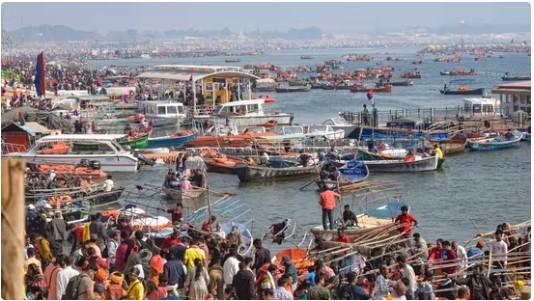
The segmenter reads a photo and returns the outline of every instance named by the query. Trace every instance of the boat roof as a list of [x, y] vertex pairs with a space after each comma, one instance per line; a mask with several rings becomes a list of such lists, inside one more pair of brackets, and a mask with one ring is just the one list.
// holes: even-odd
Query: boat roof
[[479, 104], [487, 104], [496, 105], [498, 101], [499, 100], [497, 100], [493, 98], [473, 97], [475, 98], [464, 98], [464, 103]]
[[149, 101], [142, 101], [139, 103], [146, 104], [163, 105], [167, 105], [171, 104], [173, 105], [184, 106], [183, 103], [170, 101], [170, 100], [153, 100]]
[[109, 141], [118, 139], [126, 135], [124, 134], [62, 134], [58, 135], [49, 135], [41, 138], [37, 142], [42, 142], [60, 140], [72, 140], [95, 141]]
[[207, 77], [220, 77], [224, 78], [229, 77], [233, 77], [253, 79], [257, 79], [258, 77], [252, 74], [243, 71], [240, 67], [232, 66], [218, 66], [196, 65], [177, 65], [170, 64], [166, 65], [155, 65], [152, 70], [142, 73], [137, 76], [138, 78], [155, 79], [179, 81], [197, 81]]
[[265, 103], [265, 99], [257, 98], [259, 99], [246, 100], [242, 100], [225, 103], [223, 104], [219, 104], [222, 106], [226, 106], [224, 107], [231, 106], [247, 105], [252, 104], [261, 104]]

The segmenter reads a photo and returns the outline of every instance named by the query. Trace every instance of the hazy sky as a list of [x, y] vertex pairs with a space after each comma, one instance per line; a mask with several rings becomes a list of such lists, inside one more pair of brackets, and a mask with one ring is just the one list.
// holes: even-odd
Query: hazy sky
[[28, 26], [45, 24], [56, 25], [67, 25], [76, 29], [95, 31], [105, 33], [111, 30], [135, 29], [139, 30], [198, 29], [219, 29], [226, 26], [233, 30], [282, 30], [312, 26], [316, 26], [326, 31], [347, 32], [363, 31], [379, 27], [388, 27], [425, 26], [434, 27], [454, 24], [462, 21], [478, 24], [530, 24], [530, 7], [528, 3], [41, 3], [2, 3], [2, 26], [6, 31]]

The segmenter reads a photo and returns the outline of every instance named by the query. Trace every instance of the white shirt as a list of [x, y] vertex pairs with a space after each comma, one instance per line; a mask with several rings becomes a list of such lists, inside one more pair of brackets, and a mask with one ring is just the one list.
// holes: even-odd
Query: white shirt
[[413, 295], [414, 292], [416, 291], [417, 287], [416, 277], [413, 269], [410, 264], [405, 264], [404, 268], [403, 277], [406, 277], [409, 281], [409, 283], [407, 287], [408, 291]]
[[220, 231], [213, 232], [212, 234], [217, 236], [223, 239], [227, 238], [226, 237], [226, 236], [225, 232], [221, 229]]
[[493, 261], [504, 261], [505, 266], [507, 263], [507, 257], [508, 247], [506, 243], [502, 240], [500, 241], [496, 241], [490, 244], [489, 247], [492, 251]]
[[239, 270], [239, 261], [236, 257], [232, 256], [231, 255], [224, 263], [223, 268], [223, 272], [224, 284], [227, 286], [232, 284], [233, 278], [237, 273]]
[[461, 264], [460, 266], [462, 269], [467, 267], [468, 263], [468, 260], [467, 253], [464, 247], [459, 245], [457, 245], [456, 250], [457, 256], [460, 260], [461, 258]]
[[107, 244], [108, 252], [108, 256], [112, 265], [115, 263], [116, 253], [119, 243], [117, 242], [113, 239], [111, 239]]
[[104, 190], [107, 192], [111, 191], [113, 189], [114, 183], [112, 179], [106, 179], [104, 183]]
[[57, 273], [57, 283], [56, 287], [57, 291], [57, 296], [58, 300], [61, 300], [62, 296], [64, 295], [66, 291], [67, 285], [70, 279], [79, 274], [79, 272], [70, 266], [68, 266], [63, 269]]
[[145, 278], [144, 270], [142, 264], [137, 264], [132, 267], [136, 268], [139, 272], [138, 278], [146, 279]]

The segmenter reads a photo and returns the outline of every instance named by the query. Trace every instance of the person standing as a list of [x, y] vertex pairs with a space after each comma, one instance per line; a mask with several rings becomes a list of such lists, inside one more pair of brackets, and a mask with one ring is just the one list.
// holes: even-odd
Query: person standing
[[253, 241], [253, 244], [256, 250], [255, 252], [253, 269], [258, 273], [260, 268], [266, 263], [270, 263], [272, 258], [271, 257], [270, 251], [262, 246], [262, 240], [258, 238]]
[[73, 259], [72, 257], [65, 257], [64, 260], [64, 265], [62, 270], [58, 272], [57, 277], [57, 292], [56, 294], [57, 300], [61, 300], [66, 291], [66, 288], [70, 279], [77, 275], [79, 275], [79, 271], [78, 271], [72, 267]]
[[44, 271], [44, 278], [46, 286], [48, 289], [47, 300], [58, 300], [57, 293], [57, 276], [59, 272], [63, 270], [64, 264], [64, 256], [60, 254], [56, 258], [54, 264], [50, 264]]
[[139, 269], [135, 268], [132, 268], [128, 274], [129, 285], [128, 286], [127, 295], [128, 299], [133, 300], [143, 300], [145, 296], [144, 295], [144, 287], [142, 283], [139, 279], [140, 273]]
[[445, 160], [444, 156], [444, 152], [443, 151], [438, 144], [435, 144], [433, 150], [434, 155], [436, 155], [438, 159], [438, 164], [437, 169], [440, 169]]
[[400, 229], [403, 234], [408, 235], [410, 234], [412, 230], [412, 226], [417, 226], [417, 220], [412, 215], [408, 213], [408, 207], [406, 206], [402, 206], [401, 209], [401, 213], [400, 215], [396, 217], [395, 222], [396, 223], [400, 224]]
[[200, 300], [207, 299], [208, 291], [209, 276], [207, 271], [203, 264], [203, 260], [199, 258], [195, 258], [194, 263], [193, 269], [189, 270], [187, 276], [186, 287], [188, 291], [188, 298], [191, 300]]
[[369, 124], [369, 111], [366, 104], [363, 105], [362, 117], [364, 126], [370, 125]]
[[67, 226], [65, 221], [62, 216], [61, 211], [56, 211], [54, 214], [54, 218], [48, 225], [48, 236], [49, 240], [52, 244], [52, 252], [55, 257], [62, 253], [62, 246], [63, 242], [68, 238], [68, 235], [66, 229]]
[[501, 269], [505, 269], [507, 265], [507, 259], [508, 247], [506, 243], [502, 240], [503, 232], [499, 230], [495, 232], [495, 242], [491, 243], [488, 245], [493, 257], [494, 268]]
[[397, 262], [398, 266], [402, 269], [402, 278], [407, 278], [408, 282], [406, 289], [406, 299], [411, 300], [415, 299], [414, 298], [414, 294], [417, 288], [416, 276], [414, 271], [411, 265], [407, 263], [406, 255], [402, 254], [398, 256], [397, 257]]
[[329, 229], [332, 230], [334, 225], [333, 216], [333, 212], [336, 206], [336, 198], [342, 197], [339, 194], [333, 191], [328, 187], [324, 185], [323, 190], [320, 194], [320, 204], [322, 208], [322, 217], [323, 229], [327, 230], [327, 217], [329, 222]]
[[376, 107], [374, 103], [372, 105], [373, 124], [373, 127], [378, 127], [378, 112]]
[[240, 264], [240, 270], [233, 278], [232, 285], [236, 293], [237, 299], [242, 300], [252, 300], [256, 299], [255, 277], [252, 271], [251, 267], [252, 261], [253, 261], [251, 257], [245, 257], [243, 261]]
[[233, 278], [237, 273], [239, 270], [239, 261], [237, 257], [237, 251], [238, 247], [236, 244], [232, 244], [229, 250], [229, 254], [228, 258], [224, 261], [223, 268], [223, 275], [225, 287], [231, 286], [233, 282]]

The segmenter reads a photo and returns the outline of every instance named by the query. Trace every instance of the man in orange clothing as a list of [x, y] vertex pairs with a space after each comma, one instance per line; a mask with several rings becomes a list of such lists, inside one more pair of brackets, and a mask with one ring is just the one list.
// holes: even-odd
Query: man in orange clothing
[[332, 230], [334, 226], [332, 213], [335, 208], [336, 204], [336, 198], [340, 198], [340, 195], [329, 188], [325, 186], [320, 194], [320, 204], [322, 208], [322, 217], [323, 229], [327, 230], [327, 216], [329, 221], [329, 229]]
[[396, 223], [400, 224], [400, 231], [406, 235], [410, 235], [412, 230], [412, 224], [416, 227], [418, 223], [416, 219], [412, 215], [408, 213], [408, 207], [406, 206], [402, 206], [401, 209], [401, 213], [400, 215], [396, 217], [395, 222]]

